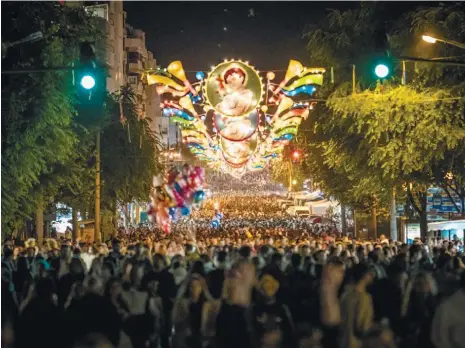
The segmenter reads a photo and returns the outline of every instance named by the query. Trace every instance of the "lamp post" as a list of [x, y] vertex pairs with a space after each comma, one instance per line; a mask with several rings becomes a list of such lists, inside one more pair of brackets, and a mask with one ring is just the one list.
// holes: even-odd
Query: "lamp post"
[[422, 38], [423, 41], [433, 44], [437, 42], [441, 42], [447, 44], [463, 49], [465, 49], [465, 44], [452, 40], [442, 39], [434, 37], [427, 35], [423, 35]]

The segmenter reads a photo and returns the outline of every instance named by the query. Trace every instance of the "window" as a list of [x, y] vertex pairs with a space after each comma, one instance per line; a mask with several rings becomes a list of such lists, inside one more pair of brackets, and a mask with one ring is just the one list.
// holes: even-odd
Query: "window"
[[128, 79], [129, 84], [137, 84], [138, 81], [137, 76], [129, 76]]
[[140, 59], [140, 54], [137, 52], [128, 52], [128, 63], [139, 63]]
[[102, 5], [88, 6], [85, 7], [86, 12], [90, 13], [91, 15], [95, 16], [108, 20], [108, 5], [106, 4]]

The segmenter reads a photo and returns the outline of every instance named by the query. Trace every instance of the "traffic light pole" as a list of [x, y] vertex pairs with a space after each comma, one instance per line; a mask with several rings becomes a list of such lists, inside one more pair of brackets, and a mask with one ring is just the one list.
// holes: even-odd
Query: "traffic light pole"
[[96, 168], [95, 185], [96, 183], [95, 192], [95, 208], [94, 241], [97, 242], [101, 242], [100, 219], [100, 188], [101, 190], [100, 181], [100, 129], [97, 133], [96, 146]]

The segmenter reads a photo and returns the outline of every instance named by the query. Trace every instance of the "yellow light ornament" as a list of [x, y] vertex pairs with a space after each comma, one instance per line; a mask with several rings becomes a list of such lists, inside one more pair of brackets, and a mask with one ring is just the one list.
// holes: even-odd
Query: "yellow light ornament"
[[290, 90], [297, 88], [304, 85], [310, 85], [308, 84], [315, 85], [322, 85], [323, 83], [323, 75], [321, 74], [310, 74], [300, 78], [292, 83], [288, 88]]
[[196, 92], [190, 83], [187, 79], [181, 61], [174, 61], [168, 65], [167, 70], [168, 72], [183, 82], [189, 89], [195, 96], [198, 95], [197, 90]]
[[261, 105], [261, 110], [266, 113], [268, 110], [268, 109], [267, 105], [263, 105], [262, 107]]
[[190, 97], [188, 96], [183, 96], [179, 101], [179, 105], [190, 112], [195, 116], [198, 117], [198, 115], [194, 108]]
[[289, 63], [288, 68], [286, 72], [285, 78], [280, 84], [273, 92], [274, 95], [277, 95], [281, 90], [287, 83], [288, 81], [294, 77], [299, 75], [303, 72], [304, 68], [300, 62], [295, 60], [290, 60]]
[[268, 72], [266, 76], [269, 81], [272, 81], [275, 77], [275, 73], [271, 71], [269, 72]]
[[291, 98], [287, 97], [283, 97], [272, 119], [271, 123], [273, 123], [276, 119], [283, 111], [288, 109], [294, 104]]
[[187, 80], [181, 61], [175, 61], [171, 63], [170, 63], [167, 68], [167, 71], [173, 75], [177, 78], [184, 82]]
[[179, 91], [184, 91], [185, 87], [180, 85], [173, 80], [168, 77], [162, 75], [148, 74], [147, 77], [147, 81], [148, 85], [156, 84], [160, 84], [171, 87]]

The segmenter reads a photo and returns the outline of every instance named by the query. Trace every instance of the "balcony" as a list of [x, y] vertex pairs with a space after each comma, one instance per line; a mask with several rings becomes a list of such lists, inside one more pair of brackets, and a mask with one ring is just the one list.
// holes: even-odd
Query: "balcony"
[[144, 70], [144, 66], [143, 68], [142, 61], [141, 63], [140, 61], [136, 63], [132, 62], [128, 64], [128, 72], [131, 73], [142, 73]]
[[126, 38], [125, 43], [125, 45], [128, 51], [137, 52], [141, 54], [145, 57], [147, 57], [147, 50], [145, 46], [145, 42], [140, 38]]

